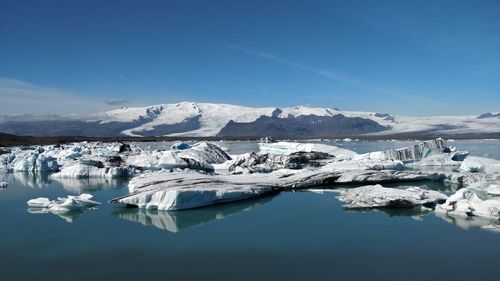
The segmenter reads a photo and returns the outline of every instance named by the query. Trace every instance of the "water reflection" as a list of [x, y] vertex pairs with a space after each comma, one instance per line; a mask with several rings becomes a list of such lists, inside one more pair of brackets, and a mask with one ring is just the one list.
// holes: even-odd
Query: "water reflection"
[[49, 175], [35, 175], [30, 173], [16, 172], [14, 173], [6, 173], [0, 175], [0, 181], [7, 181], [10, 185], [19, 184], [24, 185], [31, 188], [43, 188], [49, 186], [50, 182]]
[[85, 212], [82, 210], [74, 210], [66, 212], [61, 212], [50, 210], [47, 208], [29, 208], [28, 207], [27, 212], [31, 214], [46, 214], [51, 213], [61, 218], [67, 222], [69, 223], [73, 223], [76, 219], [79, 216]]
[[432, 213], [432, 209], [424, 208], [417, 206], [413, 208], [375, 208], [353, 209], [344, 209], [344, 212], [349, 213], [359, 213], [374, 212], [379, 212], [384, 214], [390, 217], [410, 217], [415, 220], [420, 221], [424, 219], [424, 217]]
[[11, 173], [0, 174], [0, 181], [8, 182], [11, 186], [17, 184], [26, 186], [35, 189], [51, 187], [60, 187], [69, 192], [79, 194], [92, 191], [104, 189], [119, 189], [127, 184], [128, 179], [118, 178], [104, 178], [100, 177], [90, 178], [54, 178], [47, 174], [35, 175], [30, 173], [17, 172]]
[[211, 206], [197, 209], [178, 211], [166, 211], [150, 210], [135, 208], [121, 208], [114, 212], [113, 215], [125, 220], [141, 223], [145, 226], [151, 226], [174, 233], [180, 232], [186, 229], [202, 225], [214, 220], [220, 220], [232, 215], [258, 207], [272, 200], [273, 196], [263, 197], [264, 198], [245, 200], [238, 202]]
[[498, 221], [490, 219], [473, 216], [468, 217], [450, 216], [446, 214], [439, 213], [435, 213], [436, 216], [444, 220], [449, 223], [453, 224], [460, 228], [464, 230], [469, 230], [475, 228], [481, 228], [487, 230], [498, 232], [500, 233], [500, 225]]
[[98, 177], [94, 178], [81, 178], [83, 179], [75, 178], [54, 178], [50, 180], [56, 185], [59, 185], [68, 192], [80, 194], [86, 192], [104, 189], [117, 189], [122, 187], [126, 184], [127, 180], [120, 178], [105, 178]]

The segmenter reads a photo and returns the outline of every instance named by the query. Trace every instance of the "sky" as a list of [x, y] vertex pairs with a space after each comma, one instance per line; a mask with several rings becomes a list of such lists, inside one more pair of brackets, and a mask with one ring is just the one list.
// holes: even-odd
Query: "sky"
[[477, 114], [490, 111], [500, 111], [500, 1], [426, 0], [412, 1], [357, 0], [341, 1], [291, 1], [184, 0], [174, 1], [52, 1], [0, 0], [0, 115], [27, 114], [85, 114], [118, 108], [185, 101], [226, 103], [250, 106], [289, 106], [302, 105], [339, 108], [345, 110], [385, 112], [394, 114], [415, 116]]

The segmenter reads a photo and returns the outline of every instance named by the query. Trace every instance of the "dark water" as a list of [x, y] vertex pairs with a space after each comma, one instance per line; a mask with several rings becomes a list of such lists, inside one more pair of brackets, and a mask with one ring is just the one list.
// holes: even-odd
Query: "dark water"
[[[128, 209], [106, 203], [111, 198], [126, 193], [125, 181], [53, 181], [15, 174], [0, 176], [9, 183], [8, 189], [0, 190], [0, 280], [282, 280], [500, 280], [500, 233], [480, 228], [490, 222], [478, 220], [446, 220], [431, 213], [423, 214], [409, 210], [345, 211], [334, 197], [336, 193], [285, 192], [275, 196], [206, 208], [176, 212], [151, 212], [135, 209]], [[52, 198], [84, 192], [91, 192], [97, 201], [105, 203], [95, 210], [58, 217], [52, 214], [31, 214], [27, 212], [26, 200], [41, 196]], [[453, 145], [473, 151], [474, 155], [500, 158], [500, 142], [492, 141], [457, 142]], [[402, 143], [384, 142], [350, 142], [341, 145], [361, 152], [393, 146], [398, 148]], [[437, 189], [447, 189], [441, 184], [425, 183]], [[235, 150], [243, 144], [230, 144]], [[243, 143], [249, 147], [253, 144]]]

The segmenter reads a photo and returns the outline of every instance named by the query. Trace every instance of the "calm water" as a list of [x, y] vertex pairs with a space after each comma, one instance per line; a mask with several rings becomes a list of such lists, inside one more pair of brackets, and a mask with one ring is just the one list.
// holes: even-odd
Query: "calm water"
[[[276, 196], [201, 209], [177, 212], [151, 212], [135, 209], [128, 209], [106, 203], [108, 199], [127, 193], [125, 181], [53, 181], [16, 174], [0, 176], [9, 183], [8, 189], [0, 190], [0, 280], [212, 280], [386, 280], [395, 278], [405, 280], [500, 280], [500, 233], [483, 229], [479, 226], [490, 223], [479, 220], [446, 220], [431, 213], [426, 215], [410, 211], [380, 210], [357, 212], [343, 210], [334, 193], [284, 192]], [[89, 192], [94, 194], [96, 200], [105, 203], [95, 210], [58, 217], [52, 214], [31, 214], [27, 212], [26, 200], [41, 196], [52, 197]], [[458, 141], [452, 144], [471, 151], [475, 155], [500, 159], [500, 141]], [[351, 142], [337, 144], [361, 152], [404, 146], [410, 142]], [[256, 144], [245, 142], [224, 143], [234, 153], [256, 150]], [[426, 183], [434, 188], [447, 189], [442, 184]]]

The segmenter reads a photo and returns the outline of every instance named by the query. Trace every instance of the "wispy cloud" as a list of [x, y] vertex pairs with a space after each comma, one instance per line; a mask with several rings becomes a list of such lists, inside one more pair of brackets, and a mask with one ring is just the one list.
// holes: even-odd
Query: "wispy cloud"
[[31, 114], [42, 114], [51, 113], [65, 115], [77, 114], [82, 115], [116, 108], [116, 105], [103, 103], [102, 100], [98, 100], [71, 92], [63, 90], [40, 86], [20, 80], [0, 77], [0, 114], [14, 115]]
[[129, 102], [129, 101], [122, 99], [114, 100], [110, 99], [106, 99], [105, 101], [104, 99], [104, 104], [114, 106], [123, 106], [128, 104]]
[[361, 81], [358, 79], [352, 78], [345, 75], [337, 71], [315, 68], [302, 63], [283, 58], [277, 55], [271, 53], [259, 51], [254, 50], [235, 45], [226, 45], [227, 48], [237, 51], [244, 54], [256, 57], [280, 64], [285, 65], [301, 70], [316, 74], [317, 75], [340, 82], [347, 83], [355, 83]]

